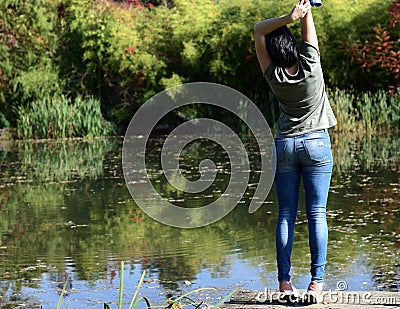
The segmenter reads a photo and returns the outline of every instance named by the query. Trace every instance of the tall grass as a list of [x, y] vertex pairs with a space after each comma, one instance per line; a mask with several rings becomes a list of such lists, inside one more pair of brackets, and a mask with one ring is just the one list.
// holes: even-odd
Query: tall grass
[[336, 89], [334, 90], [327, 90], [327, 94], [335, 115], [337, 119], [337, 125], [335, 130], [339, 132], [349, 131], [356, 132], [360, 129], [358, 125], [359, 114], [358, 110], [354, 106], [355, 99], [355, 95], [351, 92], [343, 90]]
[[337, 119], [338, 123], [335, 129], [337, 132], [348, 133], [357, 133], [370, 135], [375, 132], [384, 131], [392, 129], [398, 129], [398, 125], [400, 120], [400, 100], [399, 95], [393, 94], [389, 95], [382, 90], [378, 91], [374, 93], [368, 92], [357, 94], [350, 91], [336, 89], [334, 90], [328, 90], [327, 93]]
[[390, 106], [391, 118], [391, 122], [392, 122], [398, 125], [400, 124], [400, 94], [396, 94], [398, 95], [392, 95], [390, 98]]
[[64, 96], [60, 96], [55, 98], [47, 97], [33, 102], [27, 106], [19, 107], [17, 111], [18, 116], [17, 125], [17, 134], [18, 138], [27, 139], [37, 138], [52, 139], [58, 139], [78, 137], [91, 137], [111, 135], [114, 131], [114, 126], [103, 118], [100, 108], [100, 102], [93, 97], [89, 97], [84, 99], [77, 97], [74, 101]]
[[360, 111], [364, 126], [367, 134], [371, 134], [374, 129], [381, 128], [389, 128], [391, 120], [391, 109], [389, 105], [388, 105], [386, 93], [383, 91], [379, 91], [375, 93], [363, 93], [357, 101], [357, 106]]

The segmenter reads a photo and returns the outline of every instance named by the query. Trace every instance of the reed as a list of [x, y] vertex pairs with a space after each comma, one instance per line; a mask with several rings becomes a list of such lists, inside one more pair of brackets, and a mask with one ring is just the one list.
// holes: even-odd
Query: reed
[[335, 129], [338, 132], [349, 132], [354, 133], [359, 131], [360, 127], [358, 121], [359, 117], [359, 112], [354, 106], [355, 99], [355, 95], [351, 91], [341, 90], [337, 88], [333, 90], [329, 89], [328, 88], [327, 93], [328, 97], [335, 115], [337, 119], [337, 125]]
[[372, 133], [385, 131], [398, 128], [398, 123], [400, 119], [400, 100], [398, 95], [392, 94], [388, 94], [384, 91], [380, 90], [374, 93], [369, 92], [365, 92], [357, 94], [353, 91], [335, 89], [335, 90], [328, 89], [327, 94], [338, 122], [335, 131], [341, 133], [354, 133], [371, 135]]
[[[375, 132], [383, 132], [389, 130], [397, 130], [400, 119], [400, 96], [393, 93], [388, 93], [383, 90], [379, 90], [375, 92], [366, 92], [358, 93], [352, 89], [348, 90], [344, 90], [337, 88], [332, 89], [327, 89], [327, 95], [338, 123], [333, 130], [335, 132], [361, 136]], [[274, 133], [276, 130], [276, 123], [280, 112], [275, 98], [270, 91], [270, 96], [266, 101], [261, 100], [255, 95], [253, 99], [260, 104], [260, 107], [270, 126]]]
[[[65, 293], [68, 280], [68, 277], [66, 281], [67, 282], [65, 282], [59, 298], [56, 309], [61, 309], [62, 302], [64, 294]], [[66, 309], [68, 308], [68, 304], [66, 307]]]
[[17, 125], [17, 137], [24, 139], [61, 139], [77, 137], [93, 137], [110, 135], [114, 133], [114, 126], [103, 118], [100, 107], [100, 101], [92, 97], [83, 98], [78, 97], [73, 101], [69, 98], [65, 96], [55, 97], [56, 98], [46, 97], [32, 103], [26, 106], [19, 107], [17, 111], [18, 116]]
[[388, 106], [386, 93], [382, 91], [379, 91], [375, 93], [365, 92], [367, 93], [362, 93], [357, 101], [357, 106], [360, 112], [366, 132], [369, 136], [372, 132], [382, 128], [389, 129], [391, 121], [390, 116], [392, 114], [390, 106]]
[[398, 95], [392, 95], [390, 98], [390, 104], [391, 118], [391, 122], [398, 126], [400, 122], [400, 94], [396, 94]]

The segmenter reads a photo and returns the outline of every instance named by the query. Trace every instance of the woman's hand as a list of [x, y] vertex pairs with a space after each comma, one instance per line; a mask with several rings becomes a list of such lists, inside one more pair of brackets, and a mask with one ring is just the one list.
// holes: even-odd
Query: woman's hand
[[300, 0], [291, 11], [290, 16], [293, 22], [302, 18], [306, 15], [311, 8], [311, 4], [310, 4], [309, 0]]

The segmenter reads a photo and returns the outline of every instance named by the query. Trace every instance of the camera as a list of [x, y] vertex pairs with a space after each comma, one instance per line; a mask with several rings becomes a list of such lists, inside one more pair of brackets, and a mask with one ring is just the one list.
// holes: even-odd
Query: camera
[[320, 0], [310, 0], [311, 7], [312, 6], [318, 6], [316, 7], [322, 6], [322, 1]]

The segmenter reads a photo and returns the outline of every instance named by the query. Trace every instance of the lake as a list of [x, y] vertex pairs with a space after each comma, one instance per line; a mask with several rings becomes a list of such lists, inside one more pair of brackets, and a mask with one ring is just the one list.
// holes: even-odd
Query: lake
[[[252, 214], [248, 214], [248, 205], [255, 188], [253, 184], [257, 181], [257, 148], [249, 142], [246, 147], [255, 155], [249, 184], [243, 198], [236, 208], [224, 218], [210, 225], [193, 229], [182, 229], [164, 225], [147, 216], [134, 202], [126, 186], [121, 165], [122, 138], [85, 141], [65, 141], [9, 142], [0, 144], [0, 308], [55, 308], [63, 285], [67, 283], [62, 308], [103, 308], [103, 302], [115, 306], [118, 299], [121, 261], [124, 261], [124, 302], [129, 305], [141, 274], [146, 271], [140, 294], [148, 298], [152, 305], [166, 304], [166, 298], [203, 287], [215, 288], [199, 292], [194, 296], [212, 305], [235, 288], [260, 289], [277, 288], [274, 237], [277, 214], [277, 201], [274, 187], [261, 208]], [[329, 244], [326, 271], [326, 289], [336, 290], [338, 283], [347, 285], [349, 290], [371, 290], [400, 291], [400, 140], [398, 134], [375, 134], [369, 138], [331, 134], [335, 164], [328, 205]], [[197, 164], [203, 158], [212, 158], [218, 167], [217, 179], [212, 186], [202, 193], [190, 197], [168, 185], [157, 161], [164, 137], [152, 137], [147, 155], [152, 181], [163, 197], [181, 206], [189, 202], [198, 206], [208, 204], [220, 196], [229, 181], [230, 166], [225, 153], [216, 144], [205, 141], [193, 142], [179, 162], [184, 174], [196, 178], [198, 174]], [[304, 196], [301, 196], [293, 252], [293, 282], [299, 288], [306, 288], [309, 282], [309, 257], [307, 228], [304, 205]]]

